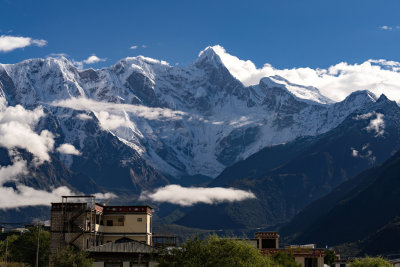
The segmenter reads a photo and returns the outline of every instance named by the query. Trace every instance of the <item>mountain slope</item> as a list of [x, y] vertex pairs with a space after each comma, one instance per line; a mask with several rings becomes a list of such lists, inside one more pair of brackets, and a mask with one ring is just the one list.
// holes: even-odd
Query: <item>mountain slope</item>
[[[357, 248], [359, 255], [366, 253], [372, 255], [398, 252], [400, 247], [397, 241], [400, 234], [399, 216], [400, 212], [399, 205], [400, 181], [399, 177], [400, 169], [400, 153], [398, 152], [380, 166], [366, 171], [340, 186], [330, 194], [312, 204], [299, 214], [287, 225], [282, 230], [283, 234], [298, 242], [317, 242], [321, 244], [337, 245], [349, 243]], [[304, 220], [308, 215], [311, 220]], [[316, 209], [321, 212], [313, 214]]]
[[[193, 209], [176, 223], [187, 226], [211, 229], [225, 228], [224, 223], [216, 224], [214, 219], [213, 225], [202, 214], [213, 214], [223, 222], [235, 223], [237, 227], [262, 227], [284, 222], [290, 219], [311, 202], [327, 194], [335, 187], [369, 167], [384, 161], [400, 148], [400, 125], [398, 121], [400, 110], [395, 103], [383, 96], [376, 102], [367, 108], [358, 111], [347, 118], [336, 128], [317, 137], [301, 138], [287, 144], [266, 148], [243, 161], [237, 163], [223, 171], [209, 186], [235, 187], [251, 191], [257, 195], [257, 200], [249, 200], [247, 206], [236, 203], [223, 204], [216, 207], [203, 205]], [[243, 216], [239, 214], [246, 214], [250, 210], [254, 211], [253, 217]], [[371, 129], [371, 125], [378, 125], [378, 120], [382, 128]], [[215, 214], [215, 210], [219, 210], [219, 214]]]

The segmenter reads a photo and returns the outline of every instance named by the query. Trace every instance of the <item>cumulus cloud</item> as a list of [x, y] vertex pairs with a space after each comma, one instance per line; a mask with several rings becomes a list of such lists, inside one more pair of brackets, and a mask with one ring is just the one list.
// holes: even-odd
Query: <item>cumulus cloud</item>
[[241, 201], [247, 199], [252, 199], [256, 198], [252, 192], [231, 188], [213, 187], [215, 188], [193, 187], [183, 187], [179, 185], [169, 185], [157, 189], [153, 192], [144, 191], [140, 196], [139, 200], [150, 200], [156, 202], [166, 202], [183, 206], [191, 206], [200, 203], [211, 204], [215, 204], [225, 202], [230, 202]]
[[121, 104], [105, 102], [100, 102], [85, 98], [70, 98], [70, 99], [52, 102], [51, 105], [56, 106], [74, 109], [74, 110], [95, 111], [99, 119], [104, 122], [107, 127], [115, 128], [129, 123], [127, 118], [124, 118], [126, 112], [134, 116], [141, 117], [151, 120], [159, 120], [166, 119], [177, 120], [181, 119], [186, 114], [180, 111], [176, 111], [166, 108], [153, 108], [140, 105], [125, 104]]
[[376, 132], [376, 136], [381, 136], [384, 134], [385, 124], [384, 119], [383, 121], [384, 115], [380, 113], [376, 113], [376, 118], [371, 120], [369, 125], [365, 128], [369, 131], [374, 131]]
[[129, 48], [133, 50], [138, 48], [138, 46], [136, 45], [134, 45]]
[[129, 119], [129, 118], [116, 115], [109, 114], [107, 111], [100, 111], [97, 116], [99, 120], [102, 127], [106, 129], [113, 130], [114, 130], [120, 127], [125, 127], [129, 128], [132, 125]]
[[84, 65], [84, 64], [89, 65], [89, 64], [93, 64], [106, 61], [108, 59], [104, 58], [100, 58], [93, 54], [86, 59], [81, 61], [72, 60], [72, 62], [79, 70], [83, 69]]
[[73, 145], [69, 144], [63, 144], [57, 148], [57, 151], [60, 153], [64, 154], [77, 155], [77, 156], [81, 155], [81, 152], [76, 149]]
[[89, 56], [86, 60], [83, 60], [83, 63], [88, 64], [92, 64], [105, 61], [107, 60], [104, 58], [100, 58], [93, 54], [94, 55]]
[[4, 166], [0, 166], [0, 185], [1, 187], [4, 183], [12, 181], [16, 181], [20, 175], [24, 175], [28, 173], [27, 167], [27, 163], [26, 161], [19, 158], [17, 158], [13, 160], [13, 164], [12, 165]]
[[383, 93], [389, 98], [393, 100], [400, 101], [400, 63], [398, 62], [381, 59], [377, 60], [368, 60], [360, 64], [351, 64], [342, 62], [324, 69], [314, 69], [306, 67], [302, 68], [282, 69], [275, 69], [271, 64], [266, 64], [261, 68], [257, 68], [254, 63], [249, 60], [245, 61], [238, 58], [227, 53], [223, 47], [219, 46], [213, 46], [212, 48], [219, 56], [232, 75], [242, 82], [246, 86], [259, 84], [260, 78], [278, 75], [288, 80], [293, 83], [306, 86], [314, 86], [318, 88], [323, 95], [335, 101], [341, 101], [351, 93], [355, 91], [368, 89], [378, 96]]
[[7, 35], [1, 35], [0, 38], [0, 52], [9, 52], [16, 49], [21, 48], [22, 48], [34, 45], [35, 46], [42, 47], [48, 44], [46, 40], [37, 39], [33, 39], [30, 37], [13, 36]]
[[[367, 119], [371, 119], [369, 124], [365, 129], [368, 131], [373, 131], [376, 133], [375, 137], [382, 136], [384, 135], [385, 131], [384, 132], [385, 129], [384, 114], [374, 112], [370, 112], [368, 113], [356, 116], [357, 121], [358, 120], [362, 119], [363, 120]], [[376, 118], [372, 119], [370, 118], [374, 117]]]
[[[35, 166], [41, 164], [45, 161], [50, 161], [50, 157], [49, 152], [53, 151], [54, 141], [54, 137], [49, 131], [44, 130], [39, 134], [33, 131], [41, 117], [45, 115], [41, 106], [33, 110], [28, 110], [19, 105], [12, 107], [8, 107], [4, 99], [0, 99], [0, 146], [7, 148], [12, 164], [4, 166], [0, 166], [0, 209], [5, 209], [39, 205], [48, 205], [52, 202], [60, 201], [61, 196], [75, 194], [68, 187], [64, 186], [53, 189], [50, 191], [40, 190], [21, 184], [18, 178], [29, 174], [28, 169], [28, 162], [22, 159], [15, 148], [25, 149], [33, 154], [34, 158], [31, 163]], [[80, 153], [73, 145], [67, 144], [62, 144], [57, 150], [61, 153], [79, 155]], [[101, 199], [109, 198], [116, 195], [109, 193], [99, 193], [94, 196]], [[15, 188], [3, 185], [8, 182], [15, 182]]]
[[4, 101], [0, 105], [0, 145], [8, 149], [19, 148], [25, 149], [33, 154], [38, 164], [50, 160], [49, 152], [53, 150], [54, 142], [54, 137], [52, 133], [47, 130], [43, 130], [40, 134], [38, 134], [32, 130], [38, 121], [44, 114], [44, 113], [41, 107], [35, 109], [31, 111], [29, 110], [25, 110], [22, 106], [18, 105], [14, 107], [6, 107]]

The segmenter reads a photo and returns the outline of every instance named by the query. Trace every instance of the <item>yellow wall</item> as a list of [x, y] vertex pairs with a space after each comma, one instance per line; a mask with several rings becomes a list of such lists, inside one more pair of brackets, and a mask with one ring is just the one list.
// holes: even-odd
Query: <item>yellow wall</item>
[[[131, 214], [119, 215], [105, 215], [103, 218], [103, 222], [104, 226], [102, 228], [102, 232], [107, 233], [151, 233], [150, 222], [151, 216], [147, 214]], [[124, 226], [115, 226], [119, 223], [117, 218], [123, 216], [124, 216]], [[107, 220], [113, 220], [113, 226], [107, 226]], [[138, 218], [142, 218], [142, 222], [138, 222]]]

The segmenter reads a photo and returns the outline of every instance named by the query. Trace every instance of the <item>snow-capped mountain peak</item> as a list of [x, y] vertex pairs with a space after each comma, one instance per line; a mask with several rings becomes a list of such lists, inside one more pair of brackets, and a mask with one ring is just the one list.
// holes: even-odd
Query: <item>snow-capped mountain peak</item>
[[85, 151], [85, 147], [99, 132], [91, 132], [85, 122], [92, 121], [98, 128], [117, 137], [125, 151], [134, 151], [155, 168], [171, 176], [178, 176], [201, 174], [214, 177], [226, 167], [241, 159], [249, 156], [267, 146], [288, 142], [300, 136], [321, 134], [336, 126], [354, 111], [377, 100], [372, 94], [364, 92], [351, 94], [344, 102], [334, 103], [319, 93], [318, 89], [294, 84], [278, 76], [263, 77], [258, 85], [246, 86], [240, 81], [240, 68], [252, 68], [252, 63], [240, 61], [239, 69], [234, 69], [238, 59], [226, 53], [222, 46], [212, 46], [203, 50], [193, 64], [183, 67], [174, 67], [165, 62], [141, 56], [122, 59], [113, 66], [100, 69], [77, 70], [66, 58], [34, 59], [11, 65], [3, 65], [0, 69], [0, 96], [4, 95], [10, 105], [20, 104], [27, 108], [43, 105], [55, 124], [60, 126], [54, 134], [63, 139], [63, 143], [73, 144], [80, 151]]

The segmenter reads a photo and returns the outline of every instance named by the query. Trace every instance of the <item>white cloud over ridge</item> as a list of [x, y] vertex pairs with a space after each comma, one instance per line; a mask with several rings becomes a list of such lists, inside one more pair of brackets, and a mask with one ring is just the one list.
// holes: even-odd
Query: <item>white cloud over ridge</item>
[[248, 199], [253, 199], [257, 197], [251, 192], [238, 189], [217, 187], [212, 188], [198, 187], [183, 187], [179, 185], [169, 185], [157, 189], [153, 192], [144, 191], [140, 196], [139, 200], [150, 200], [156, 202], [166, 202], [183, 206], [190, 206], [201, 203], [210, 204], [216, 204], [224, 202], [229, 202], [242, 201]]
[[[374, 112], [370, 112], [368, 113], [356, 116], [356, 118], [354, 119], [361, 120], [370, 119], [370, 121], [369, 125], [365, 128], [367, 131], [375, 131], [376, 134], [375, 137], [383, 136], [385, 132], [385, 125], [384, 118], [384, 114]], [[372, 119], [370, 118], [374, 117], [376, 118]]]
[[65, 143], [67, 144], [63, 144], [56, 149], [59, 153], [66, 154], [74, 155], [78, 156], [81, 155], [81, 152], [76, 149], [73, 145], [69, 144]]
[[306, 67], [287, 69], [275, 69], [271, 64], [266, 64], [261, 68], [257, 68], [254, 63], [249, 60], [245, 61], [238, 58], [227, 53], [223, 47], [218, 45], [211, 48], [220, 56], [221, 60], [231, 73], [235, 77], [247, 86], [258, 84], [261, 78], [265, 77], [278, 75], [288, 80], [293, 83], [306, 86], [313, 86], [318, 88], [323, 95], [330, 98], [335, 101], [341, 101], [351, 93], [358, 90], [369, 90], [378, 96], [383, 93], [390, 99], [400, 102], [400, 62], [386, 60], [384, 59], [375, 60], [371, 59], [359, 64], [351, 64], [342, 62], [325, 69], [314, 69]]
[[83, 60], [83, 63], [88, 64], [92, 64], [105, 61], [107, 60], [104, 58], [100, 58], [93, 54], [94, 55], [89, 56], [86, 60]]
[[34, 155], [36, 163], [40, 163], [50, 160], [49, 152], [53, 150], [54, 142], [54, 137], [52, 133], [47, 130], [44, 130], [39, 134], [33, 131], [33, 128], [44, 114], [43, 109], [39, 107], [33, 110], [25, 110], [22, 106], [18, 105], [14, 107], [6, 107], [4, 100], [0, 100], [0, 146], [4, 147], [8, 149], [19, 148], [24, 149], [30, 152]]
[[97, 63], [106, 61], [108, 59], [104, 58], [100, 58], [98, 57], [94, 54], [93, 54], [86, 59], [81, 61], [72, 60], [72, 62], [78, 70], [82, 70], [84, 65], [84, 64], [88, 65]]
[[38, 39], [33, 39], [30, 37], [13, 36], [7, 35], [1, 35], [0, 38], [0, 52], [9, 52], [19, 48], [22, 48], [34, 45], [35, 46], [42, 47], [47, 45], [47, 41], [46, 40]]
[[12, 165], [4, 166], [0, 166], [0, 188], [5, 182], [15, 181], [19, 178], [17, 177], [21, 175], [27, 174], [28, 170], [27, 169], [27, 162], [18, 158], [14, 160]]
[[181, 111], [177, 111], [166, 108], [154, 108], [141, 105], [123, 104], [104, 102], [100, 102], [85, 98], [70, 98], [70, 99], [52, 102], [50, 105], [55, 106], [69, 108], [76, 110], [91, 111], [96, 112], [100, 122], [104, 123], [105, 128], [109, 128], [114, 129], [129, 123], [128, 119], [122, 116], [126, 115], [116, 115], [114, 114], [129, 113], [134, 116], [141, 117], [150, 120], [159, 120], [164, 119], [177, 120], [181, 119], [186, 114]]
[[[24, 149], [32, 153], [34, 157], [30, 164], [37, 166], [51, 159], [49, 153], [53, 151], [54, 141], [54, 137], [49, 131], [44, 130], [39, 134], [33, 131], [40, 118], [45, 115], [41, 107], [31, 110], [26, 110], [23, 106], [8, 107], [4, 99], [0, 97], [0, 146], [7, 148], [12, 165], [0, 166], [0, 209], [9, 209], [29, 206], [44, 205], [48, 206], [53, 202], [60, 201], [61, 196], [66, 195], [75, 195], [67, 186], [50, 189], [52, 191], [40, 190], [21, 184], [19, 180], [21, 176], [28, 175], [28, 167], [29, 163], [21, 158], [15, 148], [19, 148]], [[67, 144], [63, 144], [58, 149], [61, 153], [76, 154], [81, 153], [71, 145]], [[111, 193], [98, 193], [94, 195], [98, 198], [103, 199], [116, 196]], [[14, 182], [15, 188], [3, 185], [8, 182]]]

